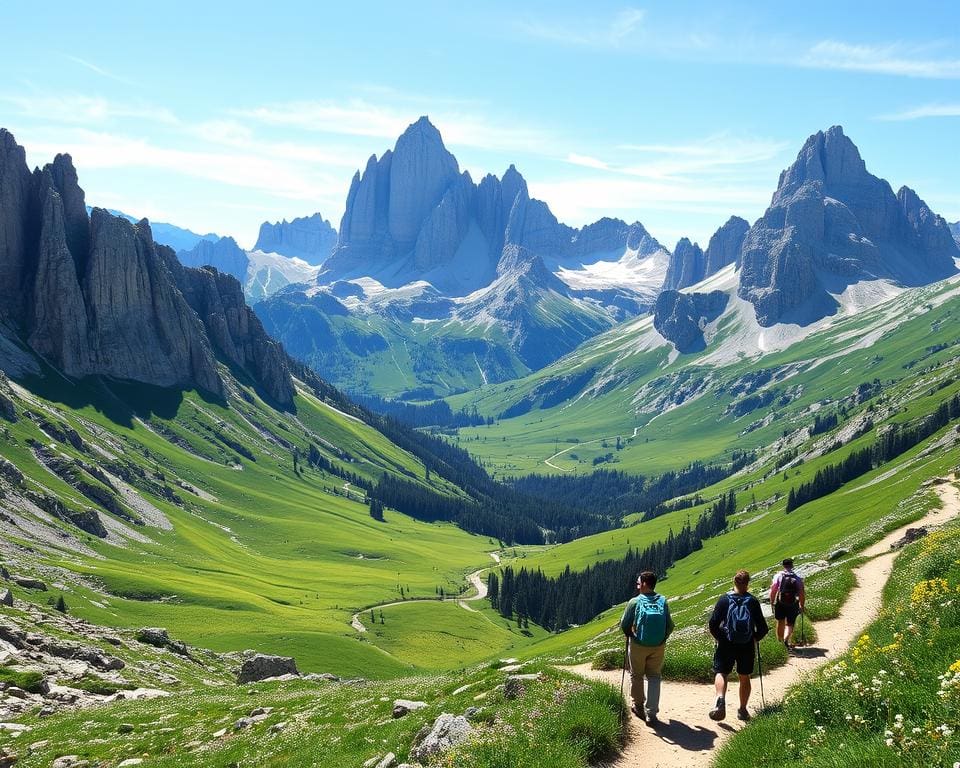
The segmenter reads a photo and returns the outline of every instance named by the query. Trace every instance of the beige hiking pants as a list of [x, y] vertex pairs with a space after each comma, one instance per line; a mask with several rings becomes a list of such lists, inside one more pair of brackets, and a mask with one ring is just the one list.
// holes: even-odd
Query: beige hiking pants
[[[638, 712], [644, 712], [648, 715], [656, 715], [659, 709], [659, 703], [661, 683], [661, 670], [664, 662], [665, 644], [657, 646], [643, 646], [631, 639], [629, 647], [631, 678], [631, 694], [634, 706]], [[643, 681], [644, 676], [647, 681], [647, 694], [645, 697]]]

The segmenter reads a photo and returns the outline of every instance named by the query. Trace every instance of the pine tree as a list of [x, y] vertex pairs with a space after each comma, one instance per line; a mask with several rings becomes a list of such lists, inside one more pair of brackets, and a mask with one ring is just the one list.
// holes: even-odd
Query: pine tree
[[68, 613], [68, 607], [62, 594], [58, 598], [55, 605], [55, 609], [60, 612], [64, 614]]

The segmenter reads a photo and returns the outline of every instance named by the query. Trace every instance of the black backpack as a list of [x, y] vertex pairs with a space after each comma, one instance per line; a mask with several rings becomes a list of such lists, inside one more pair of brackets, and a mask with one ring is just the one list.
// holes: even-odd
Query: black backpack
[[800, 586], [800, 579], [794, 572], [784, 572], [781, 578], [778, 593], [778, 601], [786, 605], [791, 605], [796, 602], [799, 594]]
[[753, 618], [750, 608], [751, 595], [745, 595], [729, 594], [728, 599], [728, 607], [725, 625], [726, 636], [729, 642], [740, 644], [752, 642], [754, 633]]

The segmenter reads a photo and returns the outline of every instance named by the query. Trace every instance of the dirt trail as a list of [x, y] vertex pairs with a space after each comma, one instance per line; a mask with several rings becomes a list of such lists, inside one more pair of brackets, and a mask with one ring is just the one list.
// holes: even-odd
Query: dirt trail
[[[465, 597], [444, 597], [441, 602], [455, 602], [462, 608], [469, 611], [476, 612], [468, 603], [484, 599], [487, 595], [488, 587], [481, 575], [491, 568], [487, 567], [473, 572], [467, 578], [469, 582], [476, 590], [476, 594]], [[351, 626], [358, 632], [363, 633], [368, 631], [361, 618], [366, 613], [384, 608], [421, 602], [439, 602], [434, 598], [414, 598], [406, 600], [394, 601], [370, 606], [354, 614], [351, 618]], [[489, 555], [498, 563], [500, 562], [499, 555], [492, 551]]]
[[[641, 765], [645, 768], [679, 768], [710, 765], [716, 748], [744, 725], [735, 719], [738, 685], [732, 682], [727, 693], [727, 719], [719, 724], [706, 716], [714, 700], [713, 685], [663, 681], [659, 717], [663, 723], [654, 730], [632, 715], [628, 727], [628, 741], [624, 753], [609, 768], [624, 768]], [[779, 701], [787, 690], [807, 674], [843, 653], [877, 614], [881, 604], [881, 588], [889, 576], [896, 553], [889, 546], [901, 538], [908, 527], [940, 525], [960, 514], [960, 493], [953, 483], [957, 478], [951, 475], [950, 482], [942, 482], [936, 488], [943, 506], [929, 513], [923, 519], [897, 529], [861, 553], [872, 559], [853, 571], [857, 585], [851, 592], [836, 619], [817, 623], [817, 645], [799, 648], [786, 665], [765, 674], [763, 680], [765, 698], [768, 704]], [[605, 680], [615, 685], [620, 685], [621, 671], [592, 671], [587, 664], [569, 668], [586, 677]], [[755, 678], [750, 703], [750, 710], [755, 713], [760, 707], [759, 683]], [[629, 697], [629, 679], [623, 688]]]

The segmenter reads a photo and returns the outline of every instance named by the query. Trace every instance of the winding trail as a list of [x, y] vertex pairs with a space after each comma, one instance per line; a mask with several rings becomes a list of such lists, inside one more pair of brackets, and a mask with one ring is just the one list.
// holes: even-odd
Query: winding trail
[[[602, 442], [606, 440], [615, 440], [619, 438], [624, 438], [624, 435], [619, 435], [608, 436], [577, 443], [558, 451], [543, 461], [544, 464], [560, 471], [565, 472], [573, 472], [576, 468], [566, 468], [553, 464], [552, 460], [557, 458], [562, 455], [581, 447]], [[630, 439], [635, 438], [641, 428], [640, 426], [635, 426]]]
[[[844, 653], [880, 610], [882, 598], [882, 586], [889, 577], [897, 551], [890, 549], [891, 544], [902, 538], [906, 529], [920, 525], [927, 527], [942, 525], [960, 513], [960, 492], [954, 483], [956, 476], [938, 481], [936, 488], [943, 506], [929, 513], [922, 519], [898, 528], [860, 554], [871, 559], [853, 571], [857, 586], [850, 592], [837, 618], [816, 623], [818, 645], [799, 648], [786, 665], [765, 674], [763, 680], [766, 702], [778, 702], [790, 687], [825, 663]], [[660, 717], [663, 723], [654, 730], [631, 715], [628, 725], [627, 743], [623, 753], [608, 768], [625, 768], [642, 765], [646, 768], [681, 768], [710, 765], [716, 749], [745, 724], [736, 720], [737, 683], [732, 682], [727, 692], [728, 718], [718, 724], [706, 717], [714, 699], [713, 684], [664, 681], [662, 689]], [[604, 680], [616, 686], [620, 685], [621, 671], [598, 671], [585, 664], [568, 668], [585, 677]], [[754, 682], [750, 708], [754, 713], [759, 709], [760, 695], [759, 686]], [[629, 683], [624, 693], [629, 697]]]
[[[480, 569], [468, 575], [467, 581], [476, 589], [476, 593], [467, 597], [445, 597], [441, 599], [420, 598], [388, 602], [370, 606], [352, 615], [350, 624], [357, 632], [364, 633], [368, 631], [362, 621], [361, 616], [366, 613], [384, 608], [415, 603], [432, 602], [455, 602], [460, 607], [469, 611], [477, 611], [467, 604], [484, 599], [487, 595], [488, 590], [487, 585], [481, 576], [493, 566]], [[495, 552], [489, 552], [490, 557], [499, 565], [501, 556]]]

